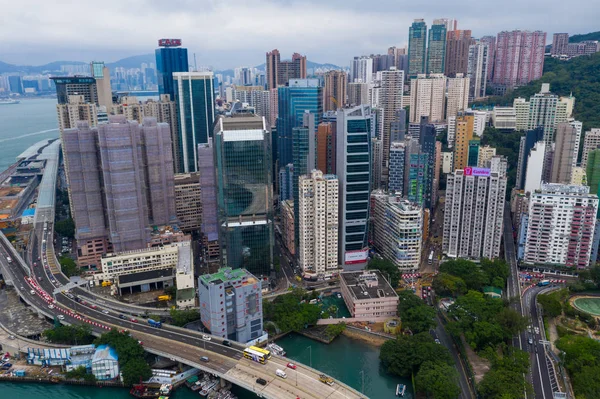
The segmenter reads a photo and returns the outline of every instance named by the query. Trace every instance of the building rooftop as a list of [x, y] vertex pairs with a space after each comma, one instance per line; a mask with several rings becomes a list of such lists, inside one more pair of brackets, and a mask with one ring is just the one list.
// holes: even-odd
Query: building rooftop
[[30, 209], [26, 209], [22, 214], [22, 217], [33, 216], [35, 215], [35, 209], [33, 208], [28, 208]]
[[205, 283], [210, 284], [218, 284], [229, 281], [245, 278], [247, 277], [248, 283], [253, 283], [257, 282], [257, 279], [245, 269], [234, 269], [227, 267], [223, 268], [220, 268], [217, 273], [211, 274], [207, 274], [200, 277]]
[[111, 347], [107, 345], [101, 345], [97, 347], [92, 359], [92, 362], [98, 361], [109, 360], [118, 361], [118, 356], [115, 350]]
[[398, 297], [395, 291], [383, 277], [379, 271], [375, 270], [370, 270], [368, 271], [346, 272], [340, 274], [342, 284], [346, 285], [351, 293], [355, 300], [375, 299], [385, 297]]

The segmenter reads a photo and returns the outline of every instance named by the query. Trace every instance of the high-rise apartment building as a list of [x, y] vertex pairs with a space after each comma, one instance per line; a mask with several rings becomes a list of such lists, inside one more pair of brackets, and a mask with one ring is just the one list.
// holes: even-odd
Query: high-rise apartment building
[[202, 220], [202, 201], [200, 181], [200, 174], [197, 172], [188, 174], [176, 174], [174, 177], [175, 207], [179, 227], [182, 231], [190, 233], [196, 231], [200, 231]]
[[588, 154], [592, 151], [596, 149], [600, 146], [600, 128], [593, 128], [585, 132], [583, 148], [581, 164], [582, 167], [585, 168], [587, 167], [588, 158]]
[[374, 225], [373, 244], [384, 258], [390, 260], [403, 272], [416, 271], [419, 267], [421, 257], [423, 224], [423, 208], [398, 196], [388, 195], [381, 191], [377, 191], [372, 194], [374, 201], [373, 219]]
[[457, 115], [459, 111], [463, 111], [467, 110], [468, 106], [470, 83], [470, 79], [461, 73], [456, 73], [454, 78], [447, 78], [448, 85], [447, 89], [446, 112], [446, 118], [452, 117]]
[[265, 91], [263, 86], [234, 86], [233, 91], [232, 89], [233, 100], [238, 101], [242, 103], [246, 103], [255, 109], [255, 114], [259, 116], [264, 116], [269, 118], [270, 114], [270, 92], [266, 90]]
[[347, 75], [345, 71], [330, 70], [324, 74], [323, 101], [323, 111], [335, 111], [339, 108], [343, 107], [346, 102], [346, 97]]
[[557, 125], [555, 147], [552, 165], [551, 183], [570, 184], [572, 177], [573, 170], [577, 165], [577, 160], [579, 152], [579, 146], [582, 130], [582, 123], [578, 121], [573, 121], [569, 122], [562, 122]]
[[294, 204], [292, 200], [286, 200], [280, 202], [281, 223], [282, 233], [281, 231], [282, 241], [284, 245], [292, 255], [296, 255], [295, 236]]
[[569, 42], [569, 33], [553, 33], [553, 39], [551, 49], [551, 54], [558, 56], [567, 54], [567, 50]]
[[67, 77], [53, 77], [49, 78], [55, 83], [58, 104], [67, 104], [69, 101], [69, 96], [75, 95], [84, 97], [84, 102], [97, 105], [99, 104], [96, 79], [92, 77], [75, 76]]
[[428, 123], [428, 117], [421, 117], [420, 127], [419, 142], [423, 153], [427, 154], [427, 168], [423, 171], [425, 172], [424, 177], [423, 204], [426, 208], [432, 208], [435, 204], [435, 196], [434, 194], [437, 190], [437, 182], [434, 178], [435, 172], [436, 148], [436, 141], [437, 133], [435, 125]]
[[179, 145], [181, 149], [181, 161], [178, 169], [183, 173], [198, 172], [197, 155], [197, 146], [208, 142], [208, 138], [211, 137], [211, 131], [215, 118], [215, 110], [213, 76], [213, 72], [174, 72], [172, 77], [175, 85], [174, 89], [179, 117]]
[[523, 262], [527, 264], [540, 265], [561, 265], [581, 269], [588, 268], [590, 262], [598, 204], [598, 195], [589, 193], [589, 187], [558, 184], [542, 184], [542, 189], [531, 193], [528, 216], [528, 221]]
[[527, 157], [526, 169], [524, 174], [523, 193], [530, 193], [540, 189], [543, 182], [544, 174], [544, 164], [547, 156], [546, 149], [546, 144], [542, 139], [534, 144], [533, 148], [529, 150]]
[[370, 173], [371, 168], [370, 149], [370, 138], [372, 134], [372, 117], [370, 107], [363, 105], [337, 110], [337, 133], [336, 142], [337, 163], [336, 170], [339, 182], [340, 212], [339, 220], [340, 224], [339, 236], [340, 246], [340, 264], [347, 268], [364, 267], [368, 259], [367, 228], [369, 217]]
[[415, 19], [409, 30], [408, 65], [408, 77], [416, 77], [417, 75], [426, 73], [426, 53], [427, 25], [423, 19]]
[[445, 70], [446, 44], [446, 37], [447, 33], [446, 26], [443, 20], [439, 20], [435, 19], [429, 30], [427, 54], [426, 73], [430, 74], [435, 73], [443, 74]]
[[372, 76], [374, 72], [373, 63], [373, 58], [368, 56], [358, 56], [353, 59], [351, 66], [350, 79], [350, 83], [360, 83], [367, 84], [372, 81]]
[[426, 197], [431, 182], [428, 180], [429, 172], [429, 154], [423, 151], [422, 147], [419, 143], [419, 140], [415, 138], [407, 139], [405, 150], [404, 186], [404, 190], [403, 194], [408, 200], [421, 206], [425, 206]]
[[336, 132], [336, 123], [332, 122], [322, 122], [317, 126], [316, 141], [316, 168], [326, 174], [335, 174], [336, 166], [336, 142], [335, 138]]
[[446, 192], [442, 248], [444, 253], [451, 257], [475, 259], [486, 258], [492, 259], [500, 256], [500, 245], [503, 232], [503, 218], [507, 179], [505, 173], [492, 172], [488, 169], [468, 167], [464, 169], [458, 169], [453, 173], [447, 175], [447, 187]]
[[58, 126], [61, 133], [66, 129], [75, 128], [80, 120], [87, 122], [89, 126], [94, 127], [98, 125], [97, 107], [95, 103], [90, 103], [85, 101], [85, 97], [82, 95], [69, 95], [66, 103], [60, 104], [62, 103], [57, 104]]
[[303, 175], [299, 177], [299, 238], [298, 253], [299, 265], [305, 274], [324, 277], [330, 276], [338, 271], [338, 253], [339, 249], [338, 234], [338, 202], [339, 186], [337, 176], [324, 174], [318, 170], [313, 170], [310, 175]]
[[204, 275], [198, 278], [198, 289], [200, 316], [203, 325], [209, 330], [212, 335], [226, 339], [244, 343], [257, 339], [264, 335], [263, 329], [262, 286], [260, 281], [246, 269], [234, 269], [227, 267], [219, 269], [217, 273]]
[[496, 36], [484, 36], [479, 39], [480, 44], [481, 43], [487, 44], [488, 48], [488, 55], [487, 80], [492, 82], [493, 77], [495, 61], [496, 47]]
[[181, 148], [178, 127], [178, 122], [177, 105], [171, 96], [167, 94], [163, 94], [159, 96], [159, 101], [149, 100], [142, 104], [143, 108], [143, 115], [146, 117], [152, 117], [156, 118], [158, 123], [166, 123], [169, 125], [172, 137], [172, 145], [173, 159], [175, 171], [178, 171], [181, 164], [182, 150]]
[[315, 114], [315, 130], [322, 119], [323, 110], [322, 105], [322, 90], [317, 79], [304, 79], [302, 80], [293, 80], [289, 82], [289, 86], [278, 88], [278, 109], [279, 115], [277, 119], [277, 132], [279, 136], [278, 147], [278, 160], [281, 167], [293, 162], [293, 135], [293, 128], [303, 126], [305, 110]]
[[496, 148], [486, 145], [487, 146], [483, 146], [479, 147], [478, 156], [478, 164], [475, 166], [482, 168], [487, 168], [492, 157], [496, 156]]
[[351, 106], [355, 106], [363, 104], [369, 104], [369, 83], [351, 82], [348, 85], [348, 104]]
[[389, 192], [394, 193], [402, 197], [404, 194], [404, 181], [406, 166], [406, 150], [407, 144], [404, 140], [400, 142], [392, 142], [390, 149], [389, 177], [388, 182], [388, 188]]
[[465, 169], [468, 165], [469, 143], [473, 138], [473, 131], [474, 117], [470, 112], [459, 113], [459, 114], [455, 119], [455, 139], [454, 154], [453, 158], [454, 162], [454, 169]]
[[265, 119], [257, 116], [241, 116], [220, 117], [215, 124], [214, 138], [217, 187], [218, 219], [220, 228], [219, 238], [222, 255], [222, 264], [236, 269], [244, 268], [258, 276], [269, 276], [273, 271], [273, 209], [271, 189], [272, 185], [271, 164], [271, 145], [270, 130], [267, 126]]
[[291, 79], [306, 79], [307, 75], [306, 60], [306, 56], [303, 56], [297, 53], [294, 53], [291, 60], [281, 61], [279, 51], [275, 49], [270, 52], [266, 53], [266, 72], [267, 90], [274, 89], [280, 86], [287, 85]]
[[534, 129], [541, 126], [544, 130], [544, 139], [548, 148], [554, 141], [557, 124], [563, 122], [567, 122], [567, 112], [568, 104], [559, 100], [558, 96], [551, 93], [549, 84], [543, 82], [541, 91], [530, 98], [529, 104], [529, 109], [527, 123], [527, 129]]
[[489, 56], [489, 45], [480, 41], [478, 43], [470, 45], [468, 59], [467, 76], [469, 80], [469, 101], [482, 98], [486, 96], [486, 87], [488, 74]]
[[524, 85], [533, 80], [541, 78], [543, 71], [544, 57], [546, 41], [546, 32], [537, 31], [533, 32], [516, 30], [511, 32], [505, 31], [498, 33], [497, 37], [493, 81], [493, 85], [507, 88], [511, 88]]
[[63, 147], [74, 221], [76, 226], [76, 235], [78, 250], [78, 259], [81, 265], [100, 265], [100, 256], [108, 251], [110, 245], [117, 252], [146, 248], [150, 240], [150, 226], [168, 224], [176, 221], [174, 193], [174, 181], [170, 148], [171, 144], [169, 128], [167, 124], [157, 124], [154, 118], [146, 118], [141, 126], [137, 122], [127, 121], [123, 115], [109, 117], [109, 123], [91, 129], [87, 122], [79, 122], [76, 128], [63, 131]]
[[395, 67], [391, 67], [390, 70], [380, 72], [381, 76], [381, 88], [379, 96], [379, 106], [383, 109], [382, 126], [382, 137], [380, 137], [382, 144], [382, 180], [387, 181], [388, 172], [389, 154], [392, 123], [396, 121], [397, 111], [403, 109], [403, 92], [404, 72], [396, 69]]
[[455, 29], [447, 33], [446, 55], [445, 68], [445, 75], [449, 77], [453, 77], [460, 73], [466, 76], [468, 69], [468, 64], [469, 46], [474, 43], [471, 37], [471, 30], [459, 30]]
[[90, 63], [90, 68], [92, 76], [96, 81], [96, 85], [98, 97], [98, 104], [100, 107], [104, 107], [107, 112], [109, 111], [113, 103], [112, 93], [110, 81], [110, 73], [108, 67], [105, 66], [104, 62], [94, 61]]
[[432, 123], [440, 122], [444, 120], [444, 110], [446, 91], [446, 77], [442, 74], [437, 74], [427, 75], [421, 74], [415, 79], [411, 79], [410, 102], [409, 106], [410, 114], [409, 119], [410, 123], [419, 123], [422, 116], [427, 116]]
[[216, 170], [215, 156], [213, 144], [213, 139], [209, 139], [209, 142], [205, 144], [199, 144], [197, 148], [200, 184], [200, 199], [202, 210], [202, 214], [200, 231], [202, 235], [202, 244], [206, 252], [206, 256], [209, 261], [220, 261], [219, 232], [218, 203], [217, 199]]
[[155, 50], [157, 79], [158, 83], [159, 94], [169, 94], [171, 99], [175, 99], [176, 83], [173, 78], [173, 73], [180, 72], [189, 72], [188, 56], [187, 49], [181, 46], [181, 39], [160, 39], [158, 42], [159, 48]]

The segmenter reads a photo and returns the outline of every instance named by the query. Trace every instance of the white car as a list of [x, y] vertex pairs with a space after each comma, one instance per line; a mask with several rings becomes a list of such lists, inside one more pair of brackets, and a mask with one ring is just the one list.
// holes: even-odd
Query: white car
[[58, 315], [57, 317], [59, 320], [63, 320], [66, 318], [62, 315]]
[[211, 337], [209, 335], [203, 334], [202, 337], [203, 340], [207, 341], [211, 341]]
[[54, 309], [54, 305], [51, 304], [49, 305], [48, 306], [49, 309]]
[[109, 314], [109, 312], [110, 311], [106, 310], [101, 311], [105, 314]]

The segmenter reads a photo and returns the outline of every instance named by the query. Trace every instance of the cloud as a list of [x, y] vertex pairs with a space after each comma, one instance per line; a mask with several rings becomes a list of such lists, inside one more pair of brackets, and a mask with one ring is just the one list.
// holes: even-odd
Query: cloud
[[100, 59], [110, 62], [124, 56], [151, 53], [156, 47], [156, 40], [162, 37], [180, 37], [190, 53], [197, 53], [198, 65], [209, 65], [219, 68], [229, 68], [241, 65], [256, 65], [264, 62], [264, 53], [277, 47], [286, 58], [296, 51], [307, 55], [310, 60], [348, 65], [354, 55], [386, 52], [388, 46], [406, 44], [409, 25], [414, 18], [425, 18], [429, 25], [433, 18], [446, 17], [459, 19], [459, 28], [472, 30], [475, 37], [496, 33], [501, 30], [524, 29], [547, 31], [550, 41], [552, 32], [563, 31], [574, 33], [588, 32], [596, 29], [600, 11], [590, 0], [573, 0], [566, 6], [558, 0], [504, 0], [501, 5], [478, 0], [464, 0], [454, 4], [440, 0], [424, 3], [394, 0], [365, 1], [351, 0], [243, 0], [233, 1], [211, 0], [142, 0], [64, 1], [21, 0], [16, 2], [4, 2], [0, 27], [0, 60], [7, 62], [36, 64], [65, 59], [86, 61]]

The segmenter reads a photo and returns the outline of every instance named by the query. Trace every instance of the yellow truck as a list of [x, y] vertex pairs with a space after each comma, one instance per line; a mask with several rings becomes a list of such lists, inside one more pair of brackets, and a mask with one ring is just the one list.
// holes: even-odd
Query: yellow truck
[[171, 300], [171, 296], [169, 295], [160, 295], [162, 296], [158, 296], [158, 300], [161, 301], [167, 301]]

